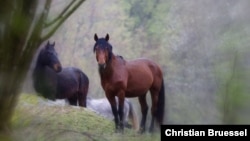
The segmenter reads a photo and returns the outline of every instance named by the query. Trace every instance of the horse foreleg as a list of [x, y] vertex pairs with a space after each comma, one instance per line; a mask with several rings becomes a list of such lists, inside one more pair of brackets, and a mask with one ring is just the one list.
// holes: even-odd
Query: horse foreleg
[[114, 96], [110, 96], [106, 95], [107, 98], [111, 106], [112, 112], [114, 116], [115, 126], [116, 130], [118, 130], [118, 114], [116, 101]]
[[146, 94], [144, 95], [139, 97], [139, 101], [141, 106], [142, 117], [141, 121], [140, 128], [139, 132], [142, 133], [145, 131], [146, 117], [147, 117], [148, 107], [146, 100]]
[[118, 112], [120, 120], [119, 119], [120, 123], [120, 127], [123, 132], [124, 129], [124, 121], [123, 117], [124, 113], [123, 110], [124, 112], [124, 101], [125, 97], [124, 96], [124, 92], [120, 92], [118, 95], [119, 104], [118, 108]]

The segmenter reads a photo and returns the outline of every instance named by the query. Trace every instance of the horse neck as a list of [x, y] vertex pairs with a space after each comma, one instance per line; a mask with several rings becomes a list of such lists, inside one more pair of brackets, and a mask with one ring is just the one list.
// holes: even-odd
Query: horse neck
[[41, 81], [48, 77], [51, 77], [50, 79], [54, 79], [54, 77], [52, 78], [51, 76], [55, 76], [56, 72], [55, 72], [47, 66], [42, 64], [38, 62], [37, 63], [34, 69], [33, 76], [33, 77], [39, 81]]
[[40, 73], [44, 71], [44, 67], [40, 64], [37, 62], [34, 69], [33, 74], [35, 76], [40, 74]]
[[104, 77], [109, 77], [113, 75], [114, 71], [114, 66], [117, 62], [117, 56], [115, 56], [112, 52], [112, 57], [111, 58], [108, 62], [105, 68], [99, 69], [99, 73], [102, 79], [106, 78]]
[[34, 75], [43, 75], [45, 72], [46, 66], [41, 64], [42, 63], [37, 62], [35, 67], [34, 70]]

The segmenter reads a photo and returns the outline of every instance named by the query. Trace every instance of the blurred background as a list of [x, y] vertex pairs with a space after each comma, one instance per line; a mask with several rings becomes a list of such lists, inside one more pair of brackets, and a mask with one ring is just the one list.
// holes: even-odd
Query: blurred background
[[[107, 1], [99, 0], [84, 2], [64, 23], [49, 40], [56, 43], [55, 48], [57, 51], [61, 62], [64, 67], [69, 66], [78, 67], [88, 75], [90, 82], [90, 86], [88, 95], [94, 98], [99, 98], [106, 97], [102, 88], [101, 88], [96, 59], [93, 50], [95, 32], [100, 37], [104, 37], [109, 32], [114, 54], [121, 55], [128, 61], [134, 59], [143, 57], [151, 59], [158, 63], [163, 70], [165, 83], [166, 107], [165, 124], [250, 124], [250, 49], [249, 45], [250, 39], [250, 18], [249, 14], [250, 0], [205, 0], [190, 0], [186, 1], [180, 0], [128, 0], [124, 1], [112, 0]], [[51, 5], [50, 12], [47, 19], [53, 19], [54, 15], [60, 12], [70, 1], [53, 0]], [[22, 89], [23, 92], [34, 93], [30, 79], [31, 72], [34, 67], [34, 58]], [[136, 108], [140, 117], [139, 103], [137, 98], [130, 98]], [[151, 107], [151, 100], [148, 96], [148, 102]]]

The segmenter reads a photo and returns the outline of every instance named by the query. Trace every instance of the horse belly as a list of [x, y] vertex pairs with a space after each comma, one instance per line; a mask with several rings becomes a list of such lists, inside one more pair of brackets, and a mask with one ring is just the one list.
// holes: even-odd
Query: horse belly
[[148, 90], [149, 90], [152, 85], [153, 81], [153, 77], [152, 77], [151, 73], [150, 73], [147, 71], [143, 72], [139, 71], [134, 71], [133, 75], [130, 76], [127, 83], [126, 97], [135, 97], [146, 94]]
[[69, 97], [75, 94], [77, 93], [75, 92], [78, 92], [79, 85], [76, 77], [74, 77], [76, 76], [70, 73], [65, 73], [67, 72], [59, 74], [58, 78], [57, 93], [57, 98], [61, 99]]
[[78, 93], [78, 85], [76, 81], [70, 80], [72, 81], [67, 81], [63, 83], [60, 83], [60, 85], [58, 85], [59, 95], [58, 99], [59, 98], [64, 98], [69, 97], [74, 94], [76, 94], [77, 91]]

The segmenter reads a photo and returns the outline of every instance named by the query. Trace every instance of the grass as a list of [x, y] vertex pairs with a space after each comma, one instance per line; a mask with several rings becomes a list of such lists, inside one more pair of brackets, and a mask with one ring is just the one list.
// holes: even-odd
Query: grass
[[132, 129], [125, 129], [124, 133], [114, 133], [114, 124], [113, 122], [102, 117], [93, 112], [89, 109], [71, 106], [49, 105], [48, 104], [45, 99], [32, 94], [21, 94], [14, 114], [12, 119], [13, 131], [13, 135], [12, 137], [14, 141], [18, 140], [19, 141], [67, 141], [71, 140], [78, 141], [78, 140], [85, 141], [92, 140], [99, 141], [109, 141], [124, 140], [137, 141], [139, 140], [144, 141], [149, 141], [160, 140], [160, 134], [158, 133], [151, 134], [147, 133], [142, 135], [138, 134]]

